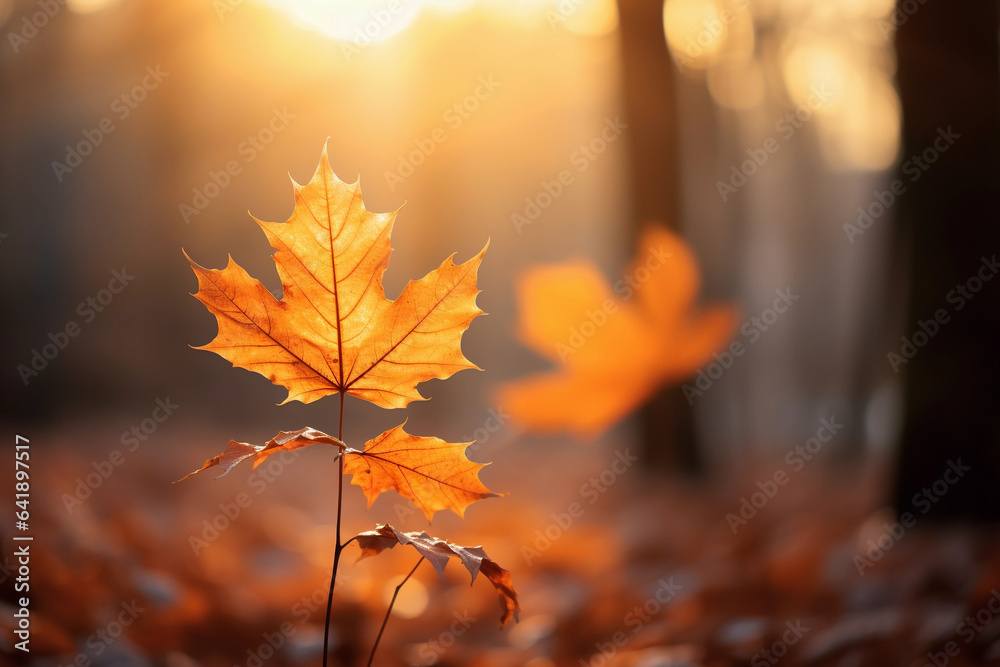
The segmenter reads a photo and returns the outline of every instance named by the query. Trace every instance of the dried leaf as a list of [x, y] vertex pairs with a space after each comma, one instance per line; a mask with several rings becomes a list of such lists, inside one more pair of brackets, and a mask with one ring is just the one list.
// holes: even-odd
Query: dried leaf
[[481, 310], [476, 305], [476, 276], [486, 248], [464, 264], [455, 265], [450, 257], [419, 281], [410, 281], [395, 301], [387, 299], [381, 282], [391, 254], [390, 235], [396, 212], [376, 214], [365, 209], [359, 183], [345, 184], [332, 172], [325, 147], [319, 165], [310, 182], [303, 186], [294, 183], [295, 209], [285, 223], [258, 222], [275, 250], [274, 259], [284, 292], [280, 301], [231, 259], [224, 270], [206, 270], [188, 258], [200, 284], [196, 297], [217, 317], [219, 333], [210, 343], [199, 348], [217, 353], [237, 366], [259, 373], [289, 390], [285, 402], [296, 400], [307, 403], [341, 391], [387, 408], [405, 407], [411, 400], [424, 400], [415, 385], [434, 378], [444, 379], [463, 369], [476, 368], [461, 352], [461, 336]]
[[500, 389], [499, 400], [515, 421], [532, 430], [569, 431], [585, 436], [597, 435], [639, 407], [661, 386], [689, 377], [731, 338], [737, 323], [736, 310], [728, 305], [697, 309], [693, 305], [700, 285], [696, 259], [681, 238], [661, 228], [651, 228], [642, 236], [639, 253], [626, 277], [612, 287], [590, 262], [577, 262], [536, 269], [523, 276], [518, 286], [520, 339], [531, 349], [557, 364], [557, 370], [511, 382]]
[[327, 444], [341, 447], [345, 457], [344, 473], [353, 475], [352, 483], [361, 487], [371, 505], [382, 491], [394, 490], [414, 503], [431, 520], [436, 511], [450, 509], [462, 517], [467, 506], [476, 501], [497, 495], [484, 486], [477, 474], [486, 464], [474, 463], [466, 457], [465, 450], [472, 443], [448, 443], [438, 438], [414, 436], [406, 433], [400, 425], [367, 442], [362, 452], [348, 448], [339, 440], [320, 431], [309, 428], [280, 433], [264, 445], [253, 445], [232, 440], [223, 453], [207, 461], [201, 468], [186, 475], [182, 480], [203, 470], [217, 466], [225, 467], [220, 477], [225, 475], [241, 462], [252, 457], [255, 467], [269, 456], [284, 451], [292, 451], [314, 444]]
[[178, 481], [182, 481], [206, 469], [220, 465], [225, 468], [218, 478], [225, 476], [237, 465], [248, 458], [254, 457], [254, 469], [268, 457], [276, 453], [296, 450], [314, 444], [330, 444], [346, 449], [343, 442], [318, 430], [307, 427], [294, 431], [283, 431], [263, 445], [258, 445], [230, 440], [229, 445], [222, 453], [206, 461], [202, 467], [189, 473]]
[[458, 558], [470, 573], [473, 583], [478, 574], [482, 572], [498, 591], [502, 611], [501, 618], [501, 628], [512, 618], [517, 622], [520, 609], [516, 593], [513, 587], [510, 573], [491, 560], [481, 546], [473, 547], [458, 546], [438, 538], [431, 537], [425, 532], [403, 533], [386, 524], [377, 526], [376, 530], [359, 534], [355, 539], [358, 543], [362, 552], [358, 560], [376, 555], [399, 544], [412, 546], [419, 553], [430, 562], [437, 572], [443, 578], [444, 569], [450, 558]]

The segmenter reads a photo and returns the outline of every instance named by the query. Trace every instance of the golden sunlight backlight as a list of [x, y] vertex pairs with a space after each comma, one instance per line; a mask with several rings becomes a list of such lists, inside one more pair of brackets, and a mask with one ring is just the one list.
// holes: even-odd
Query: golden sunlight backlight
[[890, 167], [898, 156], [901, 108], [893, 82], [895, 66], [892, 42], [879, 32], [878, 21], [893, 11], [893, 0], [847, 0], [837, 3], [818, 3], [800, 0], [665, 0], [663, 7], [664, 34], [679, 73], [704, 82], [713, 101], [722, 108], [740, 112], [760, 109], [770, 114], [809, 103], [818, 89], [830, 93], [824, 104], [816, 108], [814, 124], [822, 154], [830, 166], [839, 170], [877, 171]]
[[714, 55], [719, 52], [727, 36], [729, 22], [720, 4], [712, 0], [666, 0], [663, 11], [664, 28], [668, 45], [676, 61], [684, 68], [704, 69], [711, 61]]
[[329, 0], [322, 2], [311, 0], [263, 0], [268, 4], [287, 14], [295, 22], [303, 27], [315, 30], [332, 39], [365, 43], [387, 39], [399, 33], [412, 24], [419, 14], [426, 9], [447, 11], [464, 9], [471, 5], [471, 0], [392, 0], [381, 3], [374, 3], [369, 0]]
[[478, 7], [485, 8], [499, 17], [518, 20], [527, 27], [563, 28], [581, 35], [600, 35], [612, 32], [618, 24], [617, 6], [615, 0], [477, 0], [386, 0], [380, 3], [369, 0], [259, 0], [289, 16], [295, 23], [336, 40], [361, 45], [386, 40], [406, 30], [424, 13], [443, 15], [453, 15]]
[[[415, 578], [410, 578], [400, 590], [392, 610], [393, 615], [403, 618], [416, 618], [424, 612], [429, 602], [429, 594], [425, 585]], [[399, 575], [388, 580], [385, 584], [383, 590], [383, 603], [389, 605], [396, 588], [404, 579], [406, 575]]]
[[[788, 35], [780, 51], [783, 83], [787, 94], [794, 104], [804, 104], [817, 88], [830, 92], [831, 98], [816, 110], [821, 150], [831, 167], [842, 170], [882, 170], [892, 165], [898, 153], [901, 111], [898, 96], [892, 84], [895, 63], [885, 54], [889, 47], [872, 40], [869, 48], [847, 47], [846, 39], [837, 39], [838, 32], [806, 28], [796, 30]], [[842, 38], [856, 20], [853, 16], [844, 16]], [[863, 21], [871, 24], [870, 17], [864, 16]]]
[[66, 0], [66, 5], [72, 12], [80, 14], [87, 14], [96, 12], [117, 4], [121, 0]]

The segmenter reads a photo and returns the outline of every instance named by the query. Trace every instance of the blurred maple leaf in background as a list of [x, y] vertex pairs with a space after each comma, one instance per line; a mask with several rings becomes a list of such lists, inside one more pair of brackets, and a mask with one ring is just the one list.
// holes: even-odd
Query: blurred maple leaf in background
[[693, 252], [680, 237], [660, 227], [651, 227], [641, 236], [638, 254], [626, 275], [612, 286], [592, 263], [584, 260], [535, 268], [522, 275], [518, 283], [519, 338], [527, 347], [558, 365], [557, 369], [510, 382], [500, 387], [499, 400], [515, 421], [530, 430], [571, 432], [585, 437], [598, 435], [642, 405], [658, 388], [690, 376], [730, 340], [738, 323], [736, 308], [722, 304], [698, 309], [694, 303], [700, 287], [700, 273]]

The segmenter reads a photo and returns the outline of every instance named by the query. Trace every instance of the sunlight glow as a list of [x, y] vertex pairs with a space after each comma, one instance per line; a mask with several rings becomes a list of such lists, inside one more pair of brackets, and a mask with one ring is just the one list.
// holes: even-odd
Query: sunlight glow
[[[615, 0], [506, 0], [502, 3], [495, 0], [383, 0], [377, 3], [370, 0], [258, 0], [286, 14], [298, 25], [318, 32], [332, 39], [361, 46], [385, 40], [401, 33], [409, 27], [425, 12], [440, 14], [457, 14], [478, 6], [486, 9], [499, 19], [513, 19], [527, 28], [562, 28], [581, 35], [602, 35], [612, 32], [618, 24], [617, 6]], [[76, 0], [80, 2], [103, 2], [108, 0]]]
[[860, 170], [877, 171], [890, 167], [896, 159], [899, 151], [899, 137], [901, 129], [901, 110], [898, 95], [888, 78], [877, 72], [870, 72], [864, 81], [850, 92], [850, 102], [844, 105], [835, 122], [822, 124], [821, 145], [825, 156], [834, 168], [845, 170]]
[[386, 39], [402, 31], [414, 21], [427, 2], [405, 2], [401, 0], [374, 4], [367, 0], [266, 0], [267, 3], [289, 15], [293, 21], [303, 27], [313, 29], [332, 39], [365, 44]]
[[[679, 73], [704, 82], [713, 101], [721, 108], [742, 112], [758, 109], [793, 109], [807, 104], [824, 159], [836, 170], [876, 171], [889, 168], [899, 155], [901, 116], [899, 96], [893, 85], [896, 64], [891, 41], [880, 26], [895, 9], [894, 0], [846, 0], [834, 3], [818, 3], [812, 0], [665, 0], [663, 7], [664, 34]], [[754, 116], [740, 116], [745, 122], [752, 123]]]
[[785, 45], [782, 70], [786, 90], [794, 104], [805, 104], [816, 89], [827, 89], [832, 95], [830, 101], [815, 109], [822, 153], [832, 167], [841, 170], [877, 171], [888, 168], [896, 158], [899, 148], [900, 122], [901, 111], [898, 96], [891, 82], [893, 63], [866, 49], [848, 49], [845, 41], [808, 30], [792, 33]]
[[848, 86], [850, 77], [855, 73], [851, 57], [843, 43], [833, 39], [823, 39], [809, 32], [794, 35], [783, 62], [783, 72], [786, 89], [795, 104], [806, 104], [815, 89], [824, 88], [832, 93], [831, 102], [818, 108], [817, 113], [829, 114], [844, 97], [843, 93]]
[[[392, 615], [404, 618], [414, 618], [422, 614], [429, 602], [429, 595], [426, 587], [417, 579], [411, 578], [400, 590], [392, 611]], [[385, 604], [389, 604], [396, 587], [404, 580], [405, 574], [391, 578], [386, 583], [383, 590], [383, 599]]]
[[118, 4], [119, 0], [67, 0], [66, 5], [72, 12], [80, 14], [86, 14], [99, 11], [113, 5]]
[[669, 47], [682, 71], [687, 67], [695, 69], [704, 69], [711, 61], [713, 56], [718, 53], [726, 39], [728, 30], [728, 21], [724, 19], [720, 5], [713, 0], [666, 0], [663, 10], [664, 29]]
[[[565, 27], [572, 32], [582, 35], [589, 35], [594, 36], [612, 33], [618, 27], [618, 13], [616, 0], [593, 0], [580, 3], [580, 7], [566, 20]], [[566, 3], [560, 3], [561, 7]]]

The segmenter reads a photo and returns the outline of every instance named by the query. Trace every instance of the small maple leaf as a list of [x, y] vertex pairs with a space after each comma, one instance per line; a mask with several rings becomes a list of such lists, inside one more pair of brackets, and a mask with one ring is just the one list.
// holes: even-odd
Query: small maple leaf
[[329, 394], [344, 392], [387, 408], [400, 408], [415, 400], [424, 400], [415, 385], [426, 380], [446, 378], [463, 369], [476, 368], [461, 352], [461, 336], [475, 317], [483, 313], [476, 305], [478, 270], [487, 247], [465, 263], [454, 265], [453, 255], [419, 281], [410, 281], [396, 300], [387, 299], [381, 282], [391, 255], [390, 236], [396, 213], [372, 213], [364, 207], [359, 183], [345, 184], [332, 172], [325, 146], [317, 170], [308, 184], [294, 185], [295, 209], [286, 223], [258, 222], [275, 251], [274, 258], [284, 293], [280, 301], [231, 259], [224, 270], [208, 270], [187, 257], [200, 283], [196, 297], [218, 318], [218, 336], [202, 348], [216, 353], [238, 366], [258, 373], [289, 390], [286, 399], [308, 403]]
[[462, 518], [466, 507], [474, 502], [485, 498], [498, 496], [483, 485], [478, 476], [479, 471], [487, 464], [474, 463], [467, 458], [465, 451], [472, 443], [449, 443], [435, 437], [414, 436], [406, 433], [400, 425], [367, 442], [361, 452], [350, 450], [345, 454], [345, 474], [353, 474], [352, 483], [362, 488], [370, 507], [381, 492], [392, 489], [413, 502], [431, 520], [436, 510], [451, 509]]
[[477, 474], [486, 465], [469, 461], [464, 452], [471, 443], [448, 443], [438, 438], [415, 436], [406, 433], [400, 425], [367, 442], [362, 451], [349, 448], [337, 438], [312, 428], [280, 433], [262, 446], [231, 440], [225, 451], [209, 460], [199, 469], [191, 472], [178, 482], [209, 468], [220, 466], [225, 470], [218, 477], [224, 476], [242, 461], [253, 458], [255, 468], [271, 455], [316, 444], [324, 444], [338, 446], [343, 452], [345, 473], [353, 475], [352, 483], [362, 488], [370, 506], [383, 491], [394, 490], [414, 503], [431, 520], [436, 511], [450, 509], [461, 517], [468, 505], [481, 499], [498, 496], [483, 485]]
[[510, 573], [491, 560], [481, 546], [473, 547], [462, 547], [434, 537], [429, 536], [426, 532], [416, 532], [402, 533], [388, 524], [376, 526], [376, 530], [362, 533], [354, 538], [362, 551], [359, 560], [376, 555], [387, 549], [391, 549], [397, 544], [412, 546], [420, 555], [427, 559], [443, 579], [445, 566], [451, 558], [457, 558], [470, 573], [473, 583], [480, 572], [493, 584], [499, 593], [501, 609], [501, 628], [513, 618], [517, 622], [520, 608], [515, 590], [514, 590]]
[[499, 389], [499, 403], [524, 427], [546, 431], [570, 431], [586, 437], [599, 434], [641, 405], [660, 387], [691, 375], [732, 337], [737, 321], [734, 307], [716, 306], [698, 310], [693, 307], [700, 280], [696, 260], [682, 239], [662, 228], [652, 227], [642, 235], [639, 252], [627, 277], [612, 287], [591, 263], [582, 261], [534, 269], [522, 276], [518, 286], [520, 340], [528, 347], [559, 365], [557, 370], [510, 382]]

